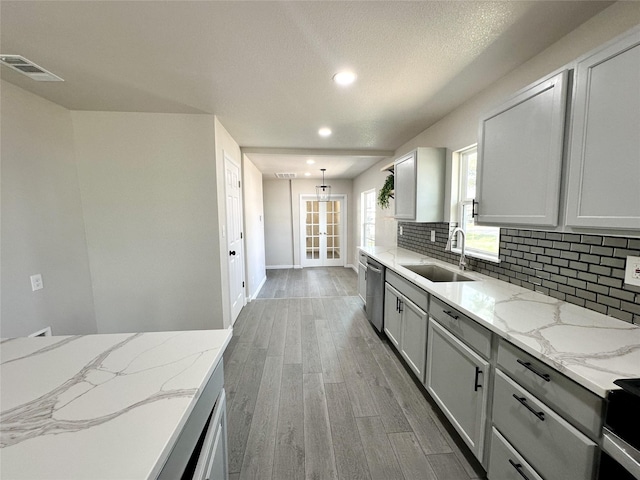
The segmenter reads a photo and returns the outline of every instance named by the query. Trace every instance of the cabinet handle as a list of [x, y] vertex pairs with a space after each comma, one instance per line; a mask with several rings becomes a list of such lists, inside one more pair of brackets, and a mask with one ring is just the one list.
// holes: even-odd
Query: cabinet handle
[[472, 219], [478, 217], [478, 212], [476, 207], [479, 205], [478, 202], [475, 201], [475, 199], [472, 199]]
[[452, 311], [448, 310], [450, 311], [443, 311], [443, 313], [444, 313], [452, 318], [457, 320], [459, 317], [458, 315], [454, 315]]
[[519, 397], [515, 394], [512, 395], [512, 396], [539, 419], [544, 422], [544, 412], [538, 412], [531, 407], [527, 402], [527, 399], [524, 397]]
[[509, 463], [513, 466], [520, 475], [520, 476], [526, 480], [530, 480], [529, 479], [523, 471], [523, 467], [522, 464], [518, 463], [515, 463], [513, 460], [509, 459]]
[[539, 372], [539, 371], [534, 368], [530, 362], [525, 362], [521, 359], [517, 359], [517, 362], [536, 375], [540, 377], [546, 381], [546, 382], [550, 382], [551, 378], [550, 378], [549, 374]]
[[397, 296], [396, 298], [396, 312], [399, 312], [400, 310], [400, 305], [399, 307], [400, 300]]
[[398, 312], [400, 313], [403, 312], [403, 301], [399, 299], [399, 308]]
[[475, 370], [474, 391], [478, 391], [479, 388], [482, 388], [482, 384], [481, 386], [478, 382], [480, 373], [481, 375], [482, 373], [481, 368], [476, 366], [475, 369]]

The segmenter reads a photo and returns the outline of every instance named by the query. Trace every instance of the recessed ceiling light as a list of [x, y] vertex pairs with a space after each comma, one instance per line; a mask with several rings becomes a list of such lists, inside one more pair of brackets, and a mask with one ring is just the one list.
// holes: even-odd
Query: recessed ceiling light
[[355, 82], [357, 77], [355, 73], [348, 71], [343, 71], [335, 74], [333, 77], [334, 82], [340, 85], [345, 86], [349, 85]]
[[318, 134], [323, 137], [327, 137], [331, 135], [332, 132], [331, 129], [327, 128], [328, 127], [324, 127], [319, 129]]
[[311, 175], [311, 173], [310, 172], [306, 172], [304, 175], [304, 176], [308, 176], [307, 177]]
[[311, 165], [315, 163], [316, 162], [312, 159], [309, 159], [305, 162], [310, 165]]

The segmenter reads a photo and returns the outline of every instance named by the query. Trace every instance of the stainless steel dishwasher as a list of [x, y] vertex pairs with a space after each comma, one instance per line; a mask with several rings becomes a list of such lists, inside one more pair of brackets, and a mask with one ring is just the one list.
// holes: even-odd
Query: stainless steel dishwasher
[[385, 267], [371, 258], [368, 258], [367, 265], [366, 300], [366, 315], [371, 324], [375, 327], [378, 332], [382, 332], [383, 328], [383, 321], [384, 305], [383, 301], [384, 295], [384, 277]]

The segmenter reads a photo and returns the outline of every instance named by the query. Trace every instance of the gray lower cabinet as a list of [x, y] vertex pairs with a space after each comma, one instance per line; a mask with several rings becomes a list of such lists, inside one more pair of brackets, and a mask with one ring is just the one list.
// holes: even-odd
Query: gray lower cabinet
[[490, 480], [543, 480], [527, 462], [509, 443], [495, 428], [492, 428], [491, 447], [489, 465], [487, 476]]
[[[492, 416], [494, 426], [510, 444], [542, 478], [549, 479], [576, 480], [593, 480], [595, 476], [598, 448], [596, 443], [580, 432], [548, 406], [510, 378], [498, 368], [495, 375]], [[498, 468], [490, 465], [489, 469]]]
[[404, 358], [409, 366], [421, 381], [424, 381], [425, 367], [427, 327], [428, 319], [427, 313], [417, 305], [388, 283], [385, 283], [385, 306], [384, 329], [387, 336]]
[[223, 388], [213, 412], [193, 477], [193, 480], [226, 480], [228, 477], [228, 468], [226, 420], [226, 403], [225, 392]]
[[613, 43], [578, 61], [576, 69], [576, 87], [569, 160], [569, 176], [567, 200], [566, 223], [570, 226], [640, 230], [640, 224], [640, 87], [640, 26]]
[[426, 387], [428, 391], [477, 458], [482, 461], [486, 425], [487, 403], [489, 395], [488, 380], [491, 366], [488, 362], [436, 321], [430, 317], [428, 336]]

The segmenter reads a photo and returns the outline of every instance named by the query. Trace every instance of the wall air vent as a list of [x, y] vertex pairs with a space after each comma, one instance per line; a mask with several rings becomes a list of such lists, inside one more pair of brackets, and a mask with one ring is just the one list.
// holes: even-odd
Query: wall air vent
[[0, 62], [8, 67], [21, 73], [37, 81], [64, 81], [63, 79], [19, 55], [0, 55]]
[[289, 179], [296, 178], [296, 173], [275, 173], [276, 178], [281, 179]]

